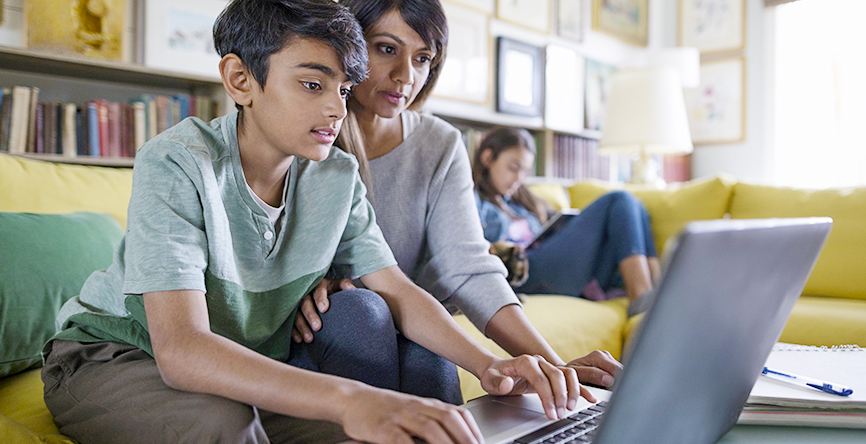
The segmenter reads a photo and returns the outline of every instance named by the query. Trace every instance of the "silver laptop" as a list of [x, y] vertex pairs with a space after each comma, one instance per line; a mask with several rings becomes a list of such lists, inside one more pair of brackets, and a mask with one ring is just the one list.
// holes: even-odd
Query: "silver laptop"
[[793, 219], [725, 220], [691, 222], [680, 234], [669, 256], [653, 302], [624, 354], [624, 368], [611, 391], [592, 388], [592, 393], [601, 401], [595, 406], [582, 399], [576, 410], [584, 409], [563, 420], [553, 421], [546, 418], [537, 396], [499, 397], [485, 396], [466, 403], [479, 425], [487, 443], [551, 444], [556, 442], [629, 443], [679, 443], [696, 444], [716, 442], [734, 425], [772, 347], [779, 337], [815, 263], [832, 225], [830, 218], [800, 218]]

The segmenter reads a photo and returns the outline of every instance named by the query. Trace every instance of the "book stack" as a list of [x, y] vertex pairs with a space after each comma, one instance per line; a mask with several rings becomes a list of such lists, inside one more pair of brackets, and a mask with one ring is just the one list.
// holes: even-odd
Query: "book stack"
[[4, 88], [0, 104], [0, 150], [14, 154], [53, 154], [68, 157], [86, 156], [95, 157], [134, 157], [137, 150], [148, 140], [189, 116], [196, 116], [208, 122], [218, 114], [218, 105], [211, 97], [182, 94], [173, 96], [146, 94], [133, 99], [128, 103], [114, 102], [103, 99], [94, 99], [81, 104], [62, 102], [39, 102], [39, 87], [15, 86], [11, 88]]
[[598, 140], [574, 135], [562, 134], [556, 134], [554, 138], [553, 151], [553, 173], [555, 177], [579, 181], [590, 179], [608, 180], [610, 173], [610, 156], [599, 156], [598, 151]]

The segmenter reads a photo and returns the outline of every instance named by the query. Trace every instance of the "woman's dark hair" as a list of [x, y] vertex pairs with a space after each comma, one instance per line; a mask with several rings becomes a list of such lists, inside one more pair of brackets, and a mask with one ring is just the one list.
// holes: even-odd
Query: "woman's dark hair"
[[[340, 0], [340, 4], [346, 6], [356, 17], [366, 35], [379, 20], [391, 11], [397, 11], [401, 17], [421, 38], [430, 49], [435, 51], [435, 55], [431, 61], [429, 73], [424, 85], [408, 109], [417, 110], [421, 108], [436, 84], [446, 56], [448, 40], [447, 20], [439, 0]], [[344, 150], [354, 155], [358, 159], [361, 178], [368, 188], [368, 197], [373, 198], [371, 186], [372, 180], [366, 155], [364, 140], [354, 112], [350, 112], [344, 122], [343, 127], [338, 137], [338, 145]], [[353, 110], [354, 101], [350, 96], [348, 109]]]
[[216, 20], [213, 29], [214, 47], [221, 57], [231, 53], [237, 55], [263, 90], [266, 83], [271, 55], [281, 50], [295, 38], [319, 39], [334, 48], [343, 70], [350, 81], [356, 84], [367, 78], [367, 48], [361, 28], [351, 12], [332, 0], [233, 0], [221, 13]]
[[[481, 199], [489, 201], [511, 216], [515, 216], [503, 201], [502, 197], [495, 189], [490, 179], [489, 168], [484, 165], [482, 158], [484, 151], [490, 151], [491, 159], [495, 160], [505, 151], [516, 147], [529, 150], [533, 155], [537, 154], [535, 143], [530, 133], [524, 129], [503, 127], [494, 129], [487, 133], [478, 146], [472, 160], [472, 174], [476, 189]], [[521, 185], [511, 198], [516, 203], [531, 211], [543, 224], [547, 219], [549, 210], [543, 201], [533, 195], [526, 186]]]

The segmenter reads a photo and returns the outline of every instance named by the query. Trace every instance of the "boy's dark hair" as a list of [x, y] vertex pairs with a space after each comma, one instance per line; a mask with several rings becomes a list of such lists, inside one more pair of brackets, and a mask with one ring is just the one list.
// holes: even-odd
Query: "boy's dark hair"
[[361, 28], [351, 12], [332, 0], [232, 0], [216, 19], [213, 29], [214, 46], [220, 57], [232, 53], [238, 56], [263, 90], [266, 83], [270, 56], [281, 50], [295, 38], [319, 39], [334, 48], [344, 72], [350, 81], [357, 84], [367, 77], [367, 48]]

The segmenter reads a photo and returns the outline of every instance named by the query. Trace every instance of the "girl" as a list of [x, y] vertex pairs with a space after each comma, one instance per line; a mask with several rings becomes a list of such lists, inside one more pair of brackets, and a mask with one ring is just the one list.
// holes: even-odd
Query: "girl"
[[[596, 351], [567, 363], [558, 356], [525, 316], [517, 298], [505, 278], [505, 269], [497, 258], [488, 253], [488, 244], [482, 234], [475, 204], [469, 159], [459, 131], [439, 118], [417, 112], [434, 87], [445, 58], [448, 36], [445, 15], [438, 0], [340, 0], [360, 21], [368, 46], [370, 77], [354, 88], [348, 103], [349, 112], [336, 144], [358, 157], [379, 225], [400, 267], [413, 281], [451, 309], [459, 309], [483, 332], [514, 357], [525, 353], [542, 356], [556, 366], [575, 368], [582, 383], [609, 386], [621, 365], [606, 352]], [[318, 313], [328, 310], [327, 287], [323, 284], [301, 303], [301, 316], [296, 317], [296, 341], [312, 342], [314, 332], [323, 328]], [[430, 372], [424, 368], [414, 368], [413, 372]]]
[[[514, 290], [520, 293], [582, 295], [592, 299], [604, 298], [604, 294], [588, 286], [594, 279], [604, 292], [616, 283], [618, 270], [624, 283], [628, 301], [632, 303], [650, 290], [660, 274], [660, 267], [650, 230], [648, 213], [639, 201], [629, 193], [617, 191], [602, 196], [586, 208], [575, 218], [537, 247], [526, 251], [529, 263], [528, 280]], [[536, 149], [531, 135], [524, 129], [500, 128], [486, 134], [473, 158], [472, 170], [476, 188], [477, 203], [485, 238], [492, 243], [503, 241], [513, 242], [524, 249], [539, 231], [548, 217], [548, 208], [524, 186], [526, 173], [534, 163]], [[630, 304], [630, 316], [638, 308], [636, 304]]]

